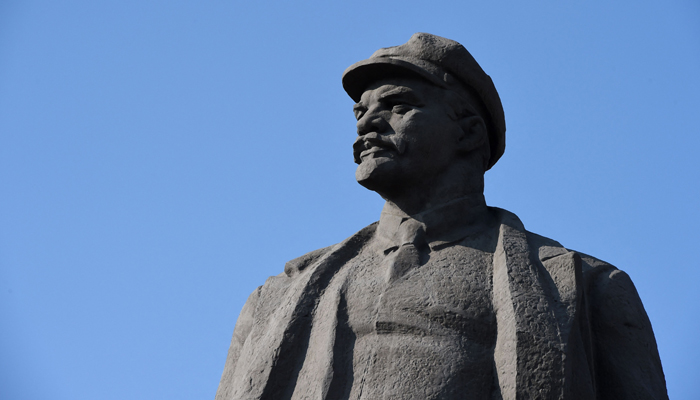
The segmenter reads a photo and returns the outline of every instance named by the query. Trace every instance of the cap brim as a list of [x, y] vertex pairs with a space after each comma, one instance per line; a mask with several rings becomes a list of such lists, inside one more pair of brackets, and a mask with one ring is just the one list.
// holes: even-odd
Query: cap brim
[[342, 83], [345, 90], [348, 94], [355, 102], [359, 102], [362, 94], [370, 84], [378, 80], [389, 77], [394, 78], [421, 78], [440, 87], [446, 87], [446, 83], [430, 72], [421, 67], [406, 61], [394, 58], [382, 57], [377, 57], [361, 61], [354, 64], [347, 68], [343, 74], [342, 79]]

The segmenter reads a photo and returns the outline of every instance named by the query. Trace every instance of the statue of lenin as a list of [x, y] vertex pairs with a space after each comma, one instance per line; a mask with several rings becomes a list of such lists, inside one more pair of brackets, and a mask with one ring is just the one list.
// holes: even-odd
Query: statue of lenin
[[417, 33], [404, 45], [377, 50], [370, 58], [350, 66], [343, 75], [343, 87], [356, 103], [357, 137], [353, 146], [357, 181], [387, 200], [379, 220], [340, 243], [309, 253], [287, 263], [283, 273], [270, 278], [250, 296], [237, 321], [216, 399], [368, 399], [475, 399], [667, 399], [665, 381], [651, 325], [629, 276], [608, 263], [566, 248], [555, 241], [527, 231], [518, 217], [507, 211], [487, 206], [483, 195], [484, 173], [502, 156], [505, 146], [505, 115], [493, 82], [461, 44], [435, 35]]

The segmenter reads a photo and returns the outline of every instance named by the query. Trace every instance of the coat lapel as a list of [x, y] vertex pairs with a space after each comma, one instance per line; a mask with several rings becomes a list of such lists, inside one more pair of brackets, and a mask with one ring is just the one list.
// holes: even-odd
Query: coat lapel
[[498, 332], [494, 358], [501, 398], [505, 400], [516, 399], [564, 399], [568, 397], [564, 386], [567, 373], [567, 353], [570, 334], [576, 316], [580, 295], [580, 280], [581, 268], [579, 255], [558, 246], [538, 246], [528, 241], [528, 235], [519, 219], [513, 214], [500, 209], [501, 221], [498, 244], [494, 256], [493, 290]]
[[[277, 306], [271, 315], [262, 315], [263, 319], [256, 322], [241, 352], [235, 375], [233, 399], [268, 399], [289, 398], [292, 394], [309, 346], [312, 323], [318, 305], [324, 291], [339, 268], [357, 254], [374, 232], [376, 225], [370, 225], [339, 244], [319, 258], [316, 262], [293, 277], [282, 298], [276, 301]], [[328, 318], [328, 324], [334, 325], [335, 318]], [[320, 345], [326, 347], [327, 343], [313, 343], [314, 346]], [[324, 376], [315, 382], [327, 380]], [[321, 387], [328, 386], [321, 383]]]

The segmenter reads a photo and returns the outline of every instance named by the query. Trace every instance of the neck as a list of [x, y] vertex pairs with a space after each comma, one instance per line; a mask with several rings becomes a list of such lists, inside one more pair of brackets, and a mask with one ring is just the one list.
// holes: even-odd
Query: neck
[[421, 218], [420, 215], [446, 208], [456, 202], [469, 205], [469, 209], [461, 212], [467, 211], [470, 214], [478, 215], [486, 211], [487, 207], [483, 193], [479, 192], [477, 193], [468, 193], [463, 195], [447, 199], [439, 199], [442, 201], [429, 201], [414, 207], [415, 203], [411, 205], [409, 202], [395, 201], [387, 198], [384, 209], [396, 215], [402, 215]]
[[415, 182], [411, 185], [406, 185], [399, 190], [388, 193], [379, 193], [387, 202], [388, 206], [409, 215], [414, 215], [446, 205], [457, 199], [467, 199], [474, 213], [483, 213], [487, 208], [483, 194], [483, 173], [477, 172], [466, 173], [462, 169], [453, 168], [428, 182]]

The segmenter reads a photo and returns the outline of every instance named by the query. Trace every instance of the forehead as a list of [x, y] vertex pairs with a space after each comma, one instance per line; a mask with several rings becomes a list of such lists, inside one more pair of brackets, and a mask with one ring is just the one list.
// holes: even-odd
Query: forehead
[[386, 78], [374, 82], [367, 86], [360, 99], [360, 104], [367, 104], [373, 101], [380, 101], [385, 98], [398, 96], [413, 97], [425, 101], [432, 97], [435, 92], [441, 89], [429, 83], [419, 79], [405, 78]]

